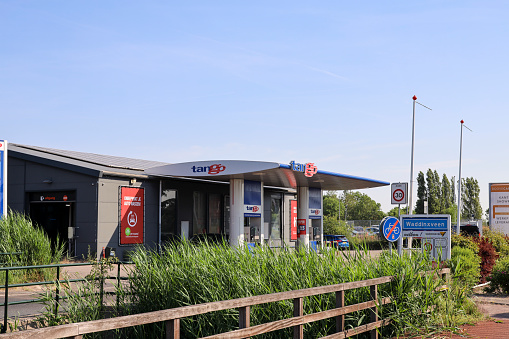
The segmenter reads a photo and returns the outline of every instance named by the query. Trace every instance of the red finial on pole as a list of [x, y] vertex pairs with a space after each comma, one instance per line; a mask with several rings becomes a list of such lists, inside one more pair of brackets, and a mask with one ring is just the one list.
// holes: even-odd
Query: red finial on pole
[[461, 122], [462, 125], [464, 122], [464, 120], [459, 121]]
[[417, 98], [414, 94], [413, 99], [413, 100], [417, 100]]

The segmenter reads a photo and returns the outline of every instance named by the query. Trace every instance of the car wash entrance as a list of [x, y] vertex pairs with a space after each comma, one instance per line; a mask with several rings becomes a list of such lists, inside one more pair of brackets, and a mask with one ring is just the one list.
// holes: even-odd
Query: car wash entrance
[[70, 256], [74, 255], [74, 211], [74, 206], [76, 199], [76, 193], [72, 191], [67, 192], [33, 192], [29, 193], [29, 198], [30, 204], [29, 208], [31, 221], [43, 228], [53, 243], [58, 239], [65, 244], [65, 248]]

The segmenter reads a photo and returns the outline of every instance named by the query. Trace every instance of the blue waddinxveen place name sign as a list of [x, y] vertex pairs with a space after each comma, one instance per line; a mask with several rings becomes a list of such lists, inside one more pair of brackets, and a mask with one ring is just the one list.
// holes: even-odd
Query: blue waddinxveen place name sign
[[426, 218], [408, 218], [402, 217], [402, 227], [404, 231], [448, 231], [448, 218], [432, 218], [434, 217]]

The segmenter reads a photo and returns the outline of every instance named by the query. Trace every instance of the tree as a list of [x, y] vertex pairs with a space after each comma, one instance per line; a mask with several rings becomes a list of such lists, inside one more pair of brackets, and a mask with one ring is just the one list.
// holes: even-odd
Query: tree
[[451, 185], [451, 205], [456, 204], [456, 197], [455, 182], [455, 178], [456, 177], [452, 176], [450, 181]]
[[442, 187], [442, 200], [443, 204], [441, 213], [445, 213], [445, 210], [449, 208], [452, 204], [453, 202], [451, 198], [451, 186], [449, 181], [446, 175], [444, 174], [443, 173], [441, 189]]
[[346, 197], [348, 213], [348, 220], [380, 220], [386, 215], [381, 209], [381, 204], [376, 202], [367, 195], [359, 192], [346, 192]]
[[323, 197], [323, 215], [328, 217], [335, 218], [335, 220], [338, 220], [338, 216], [339, 212], [340, 202], [338, 197], [336, 191], [327, 191]]
[[480, 204], [479, 197], [480, 189], [477, 180], [472, 177], [470, 178], [462, 178], [462, 199], [461, 218], [466, 219], [471, 219], [469, 218], [478, 219], [482, 219], [482, 208]]
[[[399, 213], [397, 205], [396, 207], [392, 208], [387, 214], [387, 216], [399, 217]], [[405, 207], [401, 208], [401, 215], [406, 214], [408, 214], [408, 207]]]
[[442, 175], [442, 182], [438, 173], [439, 172], [428, 169], [426, 173], [426, 180], [423, 171], [418, 173], [417, 180], [417, 195], [418, 197], [415, 209], [415, 214], [424, 214], [424, 201], [428, 200], [428, 214], [450, 214], [452, 222], [456, 222], [457, 206], [455, 202], [455, 178], [453, 175], [450, 180], [449, 180], [445, 174]]
[[426, 190], [424, 174], [421, 170], [418, 174], [417, 179], [417, 199], [416, 203], [415, 212], [417, 214], [424, 214], [424, 201], [427, 200], [427, 190]]
[[440, 183], [438, 179], [438, 175], [439, 174], [435, 175], [436, 171], [434, 172], [430, 169], [428, 169], [426, 176], [428, 199], [428, 214], [435, 214], [440, 213], [441, 208], [440, 193], [441, 192]]
[[341, 204], [340, 198], [337, 196], [337, 191], [327, 191], [323, 197], [323, 234], [332, 234], [351, 235], [351, 228], [349, 228], [344, 220], [339, 220], [340, 206], [341, 210], [344, 216], [344, 204]]

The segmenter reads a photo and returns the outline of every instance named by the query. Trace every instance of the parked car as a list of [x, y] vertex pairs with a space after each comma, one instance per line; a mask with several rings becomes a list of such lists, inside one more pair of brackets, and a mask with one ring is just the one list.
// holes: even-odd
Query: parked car
[[[477, 225], [473, 223], [471, 223], [464, 225], [460, 225], [460, 234], [467, 236], [480, 236], [482, 235], [481, 231]], [[453, 225], [452, 228], [452, 232], [454, 235], [457, 231], [457, 225]]]
[[324, 235], [323, 238], [324, 238], [324, 242], [326, 247], [332, 247], [338, 249], [349, 248], [349, 241], [346, 236], [342, 235]]
[[366, 234], [366, 232], [363, 227], [359, 226], [355, 226], [352, 232], [352, 235], [355, 236], [362, 236]]
[[369, 235], [379, 235], [379, 227], [370, 227], [366, 228], [366, 233]]

